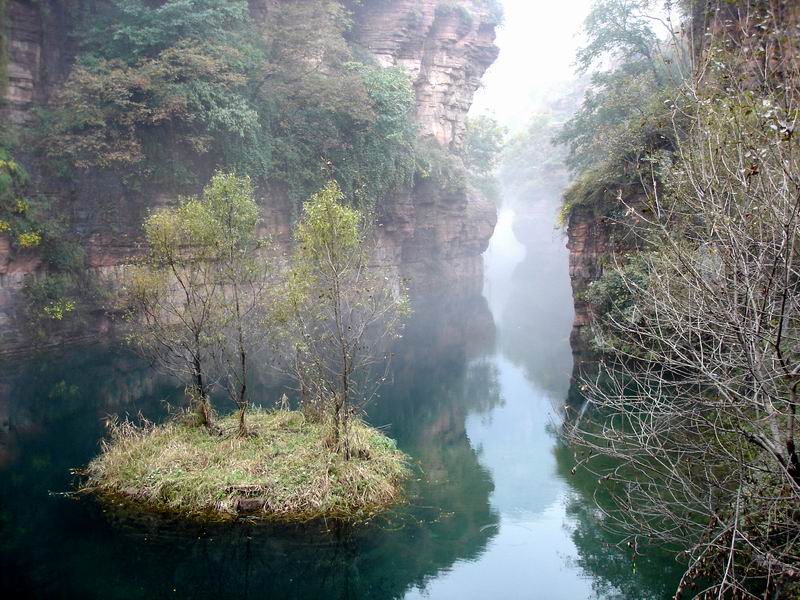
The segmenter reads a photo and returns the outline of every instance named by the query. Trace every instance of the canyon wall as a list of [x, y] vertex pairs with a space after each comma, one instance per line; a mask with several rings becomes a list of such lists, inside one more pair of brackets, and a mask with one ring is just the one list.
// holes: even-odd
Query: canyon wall
[[436, 0], [380, 0], [365, 3], [357, 10], [354, 36], [357, 42], [369, 51], [381, 66], [400, 66], [411, 75], [417, 97], [417, 118], [421, 135], [432, 137], [442, 146], [458, 151], [463, 144], [466, 115], [484, 72], [497, 59], [498, 49], [494, 44], [495, 34], [495, 22], [485, 2], [478, 0], [463, 0], [459, 2], [440, 2]]
[[[483, 74], [499, 52], [494, 44], [494, 23], [482, 0], [465, 0], [442, 7], [438, 0], [370, 0], [356, 5], [350, 42], [368, 51], [380, 65], [403, 67], [411, 76], [417, 96], [417, 120], [420, 133], [456, 155], [462, 147], [466, 115]], [[482, 252], [487, 248], [496, 220], [495, 205], [470, 190], [444, 191], [421, 179], [410, 190], [400, 190], [384, 202], [379, 215], [377, 262], [407, 280], [412, 290], [479, 291], [482, 284]], [[174, 194], [151, 186], [133, 188], [116, 174], [95, 172], [50, 190], [47, 181], [39, 178], [35, 162], [26, 165], [39, 192], [48, 196], [86, 252], [89, 265], [110, 288], [119, 280], [128, 261], [142, 251], [140, 225], [149, 209], [174, 201]], [[66, 76], [75, 55], [69, 11], [61, 1], [7, 0], [4, 18], [9, 51], [4, 103], [0, 106], [0, 121], [27, 125], [36, 107], [45, 104], [55, 85]], [[42, 277], [42, 261], [37, 250], [13, 250], [7, 234], [0, 232], [0, 353], [27, 349], [41, 342], [34, 339], [25, 315], [23, 289], [28, 278]], [[287, 250], [291, 243], [291, 210], [287, 198], [277, 190], [259, 192], [265, 230]], [[48, 345], [82, 337], [101, 335], [113, 329], [113, 318], [99, 307], [79, 322], [49, 324]], [[250, 0], [253, 18], [265, 18], [277, 0]]]
[[[569, 251], [569, 273], [572, 287], [575, 316], [570, 337], [570, 341], [576, 367], [586, 364], [591, 364], [596, 357], [592, 349], [591, 338], [592, 310], [586, 299], [586, 293], [590, 285], [603, 275], [604, 266], [612, 262], [615, 256], [620, 256], [637, 250], [640, 242], [633, 233], [624, 216], [610, 206], [591, 204], [580, 204], [571, 208], [567, 223], [567, 247]], [[620, 192], [624, 197], [624, 202], [629, 206], [636, 206], [644, 200], [644, 192], [635, 186]]]
[[[590, 305], [586, 300], [586, 292], [591, 284], [603, 275], [604, 267], [617, 256], [638, 251], [642, 241], [632, 233], [629, 212], [623, 207], [640, 205], [646, 200], [645, 193], [641, 186], [631, 185], [618, 189], [602, 189], [603, 200], [579, 204], [570, 209], [567, 224], [570, 275], [573, 291], [575, 318], [570, 338], [576, 365], [590, 363], [597, 358], [591, 347], [591, 326], [593, 317]], [[764, 43], [762, 26], [753, 15], [753, 6], [744, 0], [700, 0], [694, 3], [690, 17], [691, 32], [694, 40], [693, 48], [697, 64], [703, 63], [710, 44], [726, 38], [739, 44], [751, 46], [752, 63], [740, 66], [742, 73], [749, 71], [759, 72], [762, 67], [757, 56]], [[800, 26], [800, 4], [794, 0], [775, 0], [769, 4], [771, 18], [789, 35], [794, 35]], [[780, 50], [796, 60], [795, 51], [790, 45]]]
[[[495, 23], [486, 3], [480, 0], [466, 0], [456, 3], [445, 3], [434, 0], [379, 0], [363, 3], [355, 12], [354, 41], [368, 51], [380, 65], [401, 67], [410, 75], [416, 93], [417, 107], [416, 117], [420, 135], [457, 154], [463, 145], [467, 114], [484, 72], [497, 59], [498, 49], [494, 44]], [[400, 194], [387, 204], [382, 219], [382, 236], [388, 264], [399, 264], [401, 275], [409, 280], [413, 288], [435, 291], [479, 293], [482, 286], [482, 254], [486, 249], [497, 219], [495, 204], [471, 190], [443, 191], [426, 182], [418, 182], [410, 192]]]

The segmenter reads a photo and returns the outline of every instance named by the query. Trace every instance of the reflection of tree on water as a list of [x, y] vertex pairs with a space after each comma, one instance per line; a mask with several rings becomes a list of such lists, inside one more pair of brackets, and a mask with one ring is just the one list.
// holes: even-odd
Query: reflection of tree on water
[[[389, 425], [390, 433], [419, 465], [419, 480], [409, 484], [409, 504], [365, 526], [312, 524], [259, 526], [244, 528], [216, 527], [200, 532], [190, 527], [176, 528], [159, 525], [143, 528], [141, 522], [126, 527], [140, 543], [147, 536], [151, 547], [147, 570], [165, 571], [155, 579], [195, 597], [210, 597], [222, 594], [259, 597], [268, 589], [270, 598], [392, 598], [401, 596], [411, 586], [424, 586], [426, 581], [459, 560], [478, 556], [494, 532], [499, 518], [490, 508], [488, 499], [493, 487], [489, 473], [481, 467], [465, 433], [464, 424], [467, 412], [489, 408], [498, 402], [497, 384], [491, 369], [470, 367], [467, 348], [480, 349], [468, 335], [477, 328], [484, 341], [491, 322], [484, 303], [476, 300], [455, 308], [450, 320], [429, 321], [423, 312], [414, 321], [397, 351], [394, 382], [371, 408], [370, 422]], [[122, 560], [114, 559], [110, 568], [118, 569]], [[173, 555], [176, 546], [182, 547], [178, 559]]]
[[69, 469], [86, 463], [96, 452], [107, 413], [145, 413], [149, 418], [163, 413], [162, 398], [180, 401], [180, 391], [172, 381], [155, 379], [149, 367], [123, 350], [78, 351], [25, 361], [4, 371], [0, 386], [0, 409], [5, 418], [0, 469], [0, 499], [2, 506], [1, 579], [5, 590], [18, 596], [31, 589], [41, 596], [142, 598], [146, 597], [395, 598], [453, 565], [454, 561], [478, 557], [495, 531], [498, 520], [488, 501], [494, 484], [467, 439], [464, 424], [468, 413], [487, 410], [499, 402], [496, 374], [488, 363], [474, 359], [493, 343], [493, 323], [483, 298], [461, 298], [457, 305], [420, 307], [396, 355], [394, 382], [370, 408], [370, 422], [388, 426], [389, 432], [419, 465], [419, 480], [409, 484], [409, 503], [362, 527], [317, 523], [289, 525], [187, 525], [130, 513], [102, 514], [103, 508], [88, 500], [72, 501], [48, 493], [70, 489]]
[[613, 599], [661, 600], [671, 598], [684, 570], [670, 554], [654, 547], [639, 547], [636, 553], [604, 525], [602, 512], [597, 506], [611, 501], [608, 493], [591, 473], [578, 467], [573, 475], [571, 470], [575, 464], [571, 449], [560, 442], [554, 449], [560, 475], [571, 483], [572, 492], [567, 499], [566, 509], [574, 524], [572, 538], [578, 552], [577, 564], [592, 577], [594, 591], [598, 598]]

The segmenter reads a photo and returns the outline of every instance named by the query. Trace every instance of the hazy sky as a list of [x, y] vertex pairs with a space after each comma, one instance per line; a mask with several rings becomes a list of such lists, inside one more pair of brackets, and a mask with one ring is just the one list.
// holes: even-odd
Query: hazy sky
[[579, 30], [593, 0], [501, 0], [505, 10], [505, 22], [499, 30], [496, 42], [500, 49], [500, 56], [484, 77], [484, 87], [478, 91], [471, 114], [491, 113], [503, 124], [513, 130], [523, 127], [531, 115], [549, 96], [558, 94], [558, 89], [574, 77], [574, 52], [581, 41]]

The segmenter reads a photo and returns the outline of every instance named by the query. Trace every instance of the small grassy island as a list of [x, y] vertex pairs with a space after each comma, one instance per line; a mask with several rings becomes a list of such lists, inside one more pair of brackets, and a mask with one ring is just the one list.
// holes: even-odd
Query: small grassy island
[[203, 428], [173, 420], [161, 425], [134, 427], [128, 423], [115, 427], [110, 441], [88, 467], [84, 489], [107, 498], [123, 498], [143, 505], [150, 509], [188, 516], [232, 519], [242, 515], [290, 520], [323, 517], [349, 518], [368, 514], [397, 502], [401, 495], [401, 485], [409, 473], [407, 458], [389, 437], [359, 421], [351, 422], [350, 439], [351, 454], [349, 459], [331, 450], [327, 441], [328, 428], [324, 424], [308, 421], [302, 412], [253, 410], [248, 418], [249, 436], [236, 436], [237, 416], [216, 420], [222, 435], [211, 435]]
[[[357, 518], [399, 501], [402, 482], [409, 473], [406, 457], [389, 438], [362, 422], [363, 407], [389, 372], [389, 342], [397, 336], [408, 305], [405, 290], [370, 266], [369, 223], [362, 212], [345, 204], [339, 185], [332, 181], [307, 202], [295, 229], [296, 248], [289, 267], [276, 260], [267, 240], [258, 239], [259, 212], [250, 178], [218, 172], [199, 198], [184, 199], [178, 206], [155, 211], [143, 222], [149, 253], [132, 273], [126, 296], [132, 342], [144, 356], [185, 385], [188, 409], [161, 425], [114, 424], [101, 454], [89, 464], [83, 491], [114, 499], [125, 498], [151, 508], [190, 517], [234, 518], [242, 514], [291, 520], [321, 517]], [[299, 409], [290, 412], [285, 394], [279, 410], [252, 409], [251, 400], [255, 371], [275, 368], [294, 383]], [[211, 402], [215, 392], [224, 394], [237, 408], [236, 414], [218, 418]]]

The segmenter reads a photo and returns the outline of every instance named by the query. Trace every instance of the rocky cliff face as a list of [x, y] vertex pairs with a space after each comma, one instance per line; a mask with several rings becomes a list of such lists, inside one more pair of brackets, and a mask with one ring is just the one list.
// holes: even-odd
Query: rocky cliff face
[[567, 247], [569, 251], [569, 271], [573, 292], [575, 316], [570, 337], [572, 351], [577, 363], [588, 358], [589, 350], [588, 340], [591, 317], [589, 307], [584, 298], [588, 286], [602, 274], [601, 259], [605, 254], [609, 243], [610, 233], [597, 221], [593, 210], [589, 207], [579, 207], [571, 210], [567, 228]]
[[48, 3], [46, 9], [36, 0], [6, 0], [5, 5], [4, 23], [7, 46], [6, 83], [4, 91], [4, 102], [0, 102], [0, 119], [16, 123], [23, 123], [28, 120], [32, 107], [46, 100], [53, 83], [65, 75], [74, 53], [73, 43], [70, 37], [72, 23], [65, 3]]
[[[637, 240], [626, 223], [617, 216], [611, 216], [602, 207], [579, 205], [570, 211], [567, 227], [567, 247], [569, 251], [569, 271], [573, 293], [575, 315], [570, 340], [576, 366], [591, 361], [595, 357], [590, 345], [592, 316], [591, 308], [585, 298], [586, 292], [591, 284], [602, 276], [605, 265], [612, 261], [614, 256], [619, 256], [637, 249]], [[638, 205], [644, 198], [640, 189], [632, 189], [625, 192], [627, 205]]]
[[497, 220], [496, 207], [492, 202], [473, 192], [444, 192], [424, 183], [418, 183], [410, 192], [398, 195], [387, 207], [379, 222], [381, 260], [385, 265], [398, 267], [399, 275], [407, 280], [413, 291], [425, 293], [440, 292], [450, 294], [463, 293], [467, 294], [480, 293], [483, 280], [483, 265], [482, 254], [486, 249]]
[[11, 2], [6, 9], [5, 20], [8, 27], [8, 62], [6, 66], [7, 80], [5, 97], [8, 107], [6, 113], [9, 118], [17, 123], [24, 121], [28, 111], [34, 103], [37, 94], [41, 89], [41, 70], [42, 38], [41, 23], [38, 7], [20, 2]]
[[[464, 0], [444, 5], [437, 0], [369, 0], [357, 5], [351, 42], [369, 51], [380, 64], [403, 67], [412, 76], [417, 96], [417, 116], [420, 132], [454, 153], [461, 149], [466, 115], [483, 74], [497, 56], [492, 19], [480, 0]], [[468, 191], [446, 192], [419, 181], [412, 189], [398, 193], [386, 203], [380, 216], [378, 262], [407, 279], [412, 289], [475, 290], [482, 285], [482, 254], [494, 229], [496, 214], [493, 204]], [[159, 189], [131, 190], [117, 176], [96, 174], [72, 182], [70, 189], [49, 190], [87, 252], [89, 265], [112, 286], [131, 257], [141, 251], [139, 225], [149, 209], [172, 200], [170, 195]], [[50, 1], [45, 11], [33, 0], [7, 0], [5, 19], [10, 50], [4, 106], [0, 104], [0, 120], [25, 124], [34, 107], [46, 101], [56, 83], [64, 79], [75, 54], [70, 35], [72, 28], [66, 3]], [[22, 350], [34, 345], [23, 308], [23, 289], [27, 278], [40, 276], [41, 260], [35, 252], [13, 252], [6, 234], [0, 233], [0, 352]], [[280, 192], [270, 192], [262, 196], [265, 229], [288, 247], [290, 240], [290, 208]], [[102, 311], [94, 311], [80, 323], [62, 324], [47, 338], [55, 342], [107, 332], [112, 324]], [[254, 0], [250, 4], [256, 19], [269, 15], [269, 6], [281, 0]]]
[[[462, 148], [467, 114], [484, 72], [497, 59], [498, 49], [494, 44], [496, 24], [482, 0], [466, 0], [456, 3], [444, 3], [437, 0], [374, 0], [363, 4], [355, 11], [354, 41], [368, 51], [382, 67], [402, 67], [411, 77], [417, 97], [416, 118], [421, 136], [430, 138], [454, 153]], [[423, 182], [418, 182], [410, 193], [401, 194], [388, 203], [381, 226], [385, 261], [400, 266], [400, 274], [409, 279], [413, 288], [430, 290], [446, 282], [448, 291], [479, 291], [482, 284], [482, 254], [486, 249], [497, 219], [495, 205], [471, 191], [442, 192]]]
[[355, 39], [375, 57], [381, 66], [400, 66], [411, 75], [417, 95], [417, 118], [422, 136], [431, 136], [443, 146], [457, 151], [462, 146], [465, 128], [465, 118], [484, 72], [497, 59], [498, 49], [494, 44], [495, 24], [484, 3], [474, 0], [446, 3], [435, 0], [383, 0], [365, 3], [356, 15]]

